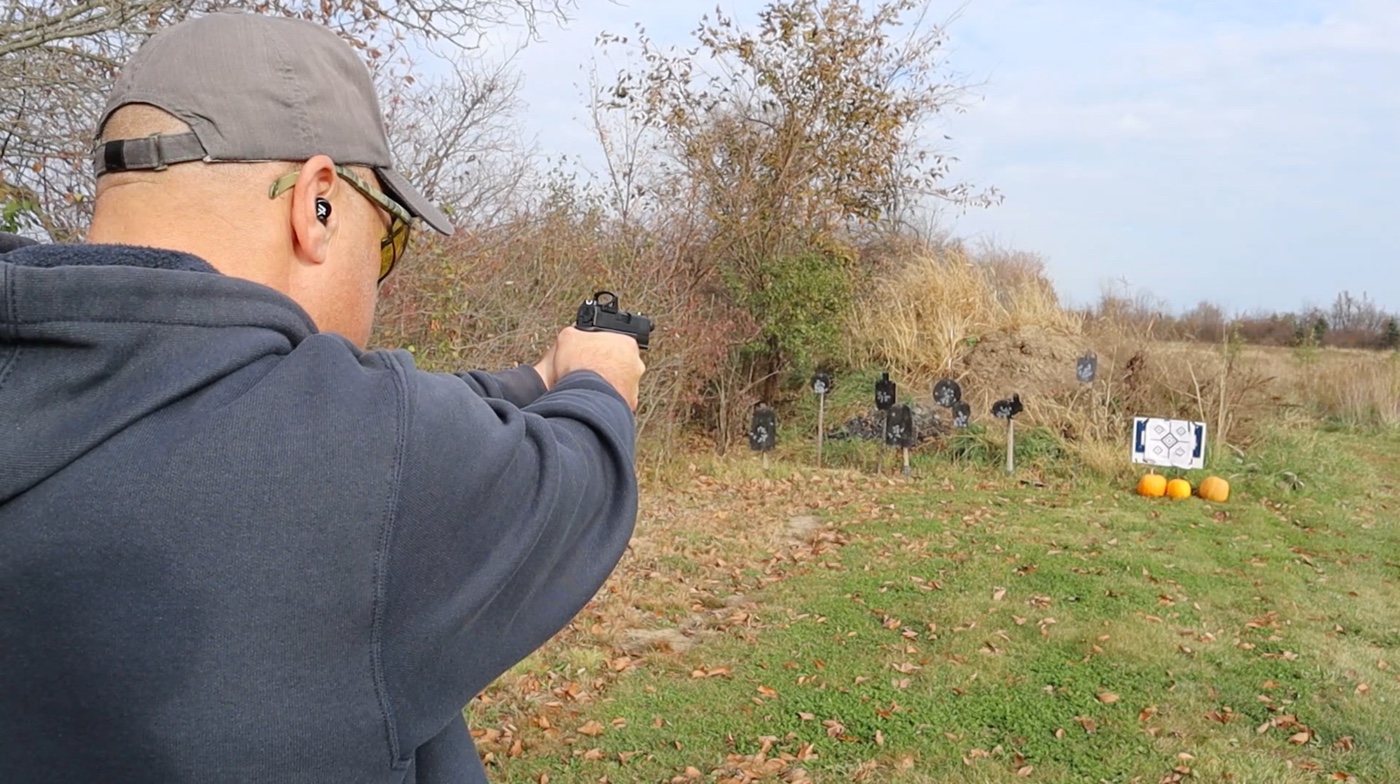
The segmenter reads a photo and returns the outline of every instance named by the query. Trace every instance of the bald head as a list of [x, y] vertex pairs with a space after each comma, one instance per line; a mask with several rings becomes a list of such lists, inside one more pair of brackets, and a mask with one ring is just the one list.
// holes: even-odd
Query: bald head
[[[88, 237], [88, 242], [123, 244], [183, 251], [202, 258], [224, 274], [245, 278], [286, 291], [287, 280], [285, 236], [275, 228], [286, 223], [286, 205], [267, 198], [268, 186], [296, 165], [278, 162], [210, 164], [198, 160], [155, 170], [107, 172], [98, 177], [94, 218]], [[117, 109], [99, 134], [102, 142], [143, 138], [156, 134], [188, 133], [189, 125], [151, 105], [135, 104]]]
[[[224, 274], [263, 284], [290, 296], [307, 311], [322, 331], [334, 331], [363, 346], [368, 338], [377, 291], [380, 243], [389, 217], [338, 177], [328, 156], [317, 156], [306, 162], [179, 163], [160, 170], [106, 172], [98, 178], [94, 217], [87, 239], [88, 243], [122, 244], [186, 252], [204, 260]], [[100, 142], [187, 133], [190, 126], [172, 115], [146, 104], [129, 104], [115, 111], [101, 129]], [[295, 171], [294, 187], [272, 199], [270, 195], [274, 181]], [[330, 205], [330, 215], [323, 223], [316, 214], [317, 199]], [[374, 172], [361, 166], [349, 168], [374, 183]]]
[[103, 108], [93, 163], [100, 177], [89, 242], [131, 244], [182, 251], [199, 256], [224, 273], [278, 289], [300, 303], [322, 330], [339, 332], [362, 346], [369, 335], [379, 278], [407, 243], [410, 224], [417, 217], [445, 235], [452, 232], [451, 220], [394, 168], [385, 125], [370, 72], [353, 47], [328, 27], [303, 20], [249, 13], [206, 13], [156, 32], [122, 67]]

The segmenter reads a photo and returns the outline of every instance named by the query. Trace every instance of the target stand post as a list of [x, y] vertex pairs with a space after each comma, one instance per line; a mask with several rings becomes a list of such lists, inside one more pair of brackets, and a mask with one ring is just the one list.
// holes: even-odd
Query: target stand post
[[1015, 433], [1014, 424], [1014, 419], [1007, 418], [1007, 442], [1006, 465], [1006, 471], [1008, 475], [1013, 475], [1015, 471], [1015, 457], [1014, 438]]
[[819, 404], [817, 436], [817, 466], [820, 470], [822, 466], [824, 436], [824, 409], [825, 397], [832, 387], [832, 380], [830, 374], [823, 372], [818, 372], [812, 377], [812, 388], [819, 398]]
[[1014, 417], [1023, 411], [1024, 407], [1018, 394], [1013, 394], [1011, 398], [997, 401], [992, 405], [991, 412], [996, 418], [1005, 419], [1007, 423], [1007, 441], [1006, 470], [1008, 475], [1014, 474], [1015, 468], [1014, 455], [1015, 451], [1014, 444]]

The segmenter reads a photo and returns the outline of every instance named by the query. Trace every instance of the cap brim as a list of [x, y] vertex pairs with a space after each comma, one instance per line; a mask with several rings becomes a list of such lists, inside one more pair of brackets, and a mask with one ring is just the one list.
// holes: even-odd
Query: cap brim
[[389, 168], [375, 168], [376, 172], [389, 195], [394, 198], [416, 217], [421, 219], [439, 233], [450, 236], [454, 233], [455, 227], [447, 215], [433, 205], [399, 173]]

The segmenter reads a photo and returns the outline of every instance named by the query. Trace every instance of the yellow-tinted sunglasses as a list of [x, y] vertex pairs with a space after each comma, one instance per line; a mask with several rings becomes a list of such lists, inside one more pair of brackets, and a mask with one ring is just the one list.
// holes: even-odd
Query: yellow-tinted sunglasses
[[[388, 212], [392, 218], [386, 236], [381, 241], [381, 264], [378, 282], [385, 280], [407, 248], [413, 218], [405, 208], [343, 166], [337, 165], [333, 168], [337, 175], [370, 200]], [[275, 198], [288, 190], [295, 182], [300, 172], [292, 171], [275, 181], [269, 191], [270, 198]]]

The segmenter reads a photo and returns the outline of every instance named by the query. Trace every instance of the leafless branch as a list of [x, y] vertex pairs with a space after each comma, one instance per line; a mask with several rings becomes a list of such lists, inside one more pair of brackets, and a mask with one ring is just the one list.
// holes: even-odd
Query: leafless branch
[[[82, 0], [8, 0], [0, 10], [0, 185], [9, 193], [33, 193], [38, 201], [37, 215], [56, 240], [82, 232], [93, 187], [86, 157], [103, 97], [127, 57], [154, 32], [185, 18], [216, 11], [244, 11], [306, 19], [333, 28], [360, 50], [371, 70], [378, 74], [411, 37], [422, 45], [441, 43], [458, 55], [477, 46], [487, 29], [521, 25], [532, 33], [547, 20], [565, 21], [576, 0]], [[411, 166], [432, 180], [431, 190], [447, 205], [461, 198], [478, 205], [490, 190], [475, 186], [485, 173], [484, 163], [471, 170], [462, 166], [489, 158], [493, 166], [502, 166], [500, 114], [513, 109], [514, 86], [502, 70], [493, 75], [467, 71], [439, 97], [420, 90], [409, 100], [420, 102], [419, 113], [400, 125], [406, 138], [395, 139], [395, 150], [412, 158]], [[506, 167], [487, 178], [500, 187], [520, 173]], [[458, 98], [467, 101], [462, 107], [451, 102]], [[391, 94], [400, 85], [389, 83]]]

